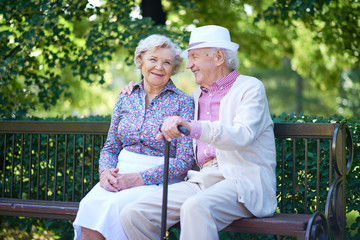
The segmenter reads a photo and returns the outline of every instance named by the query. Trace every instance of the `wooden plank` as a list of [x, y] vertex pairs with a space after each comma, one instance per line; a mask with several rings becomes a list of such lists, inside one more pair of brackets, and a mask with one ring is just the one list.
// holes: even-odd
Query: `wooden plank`
[[[82, 134], [86, 133], [91, 134], [107, 134], [110, 124], [108, 121], [91, 121], [87, 122], [83, 121], [0, 121], [0, 132], [7, 133], [41, 133], [58, 134], [63, 133]], [[275, 136], [284, 138], [288, 137], [305, 138], [332, 138], [335, 128], [340, 124], [332, 123], [315, 123], [317, 124], [309, 123], [275, 123], [274, 128]]]
[[324, 138], [331, 139], [333, 136], [335, 129], [340, 125], [337, 123], [315, 123], [317, 124], [311, 123], [275, 123], [274, 128], [275, 137], [284, 138]]
[[283, 214], [276, 213], [273, 217], [257, 218], [248, 218], [240, 219], [235, 221], [222, 231], [241, 232], [253, 233], [270, 234], [290, 236], [297, 236], [305, 234], [306, 228], [308, 223], [311, 216], [310, 214]]
[[33, 200], [14, 199], [6, 198], [0, 198], [0, 215], [20, 216], [35, 217], [40, 217], [62, 219], [75, 219], [75, 217], [79, 207], [79, 202], [65, 202], [55, 201]]
[[59, 134], [86, 134], [107, 134], [110, 126], [110, 122], [106, 121], [91, 121], [87, 122], [83, 121], [0, 121], [0, 133], [22, 133]]

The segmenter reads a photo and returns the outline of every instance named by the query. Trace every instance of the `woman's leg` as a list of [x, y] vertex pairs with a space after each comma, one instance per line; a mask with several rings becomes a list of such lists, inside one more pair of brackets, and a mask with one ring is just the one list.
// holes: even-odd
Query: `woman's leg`
[[99, 233], [108, 240], [123, 240], [127, 239], [125, 232], [124, 233], [120, 219], [120, 212], [124, 206], [158, 189], [161, 189], [161, 186], [151, 185], [142, 186], [124, 190], [119, 192], [109, 192], [97, 185], [81, 202], [79, 210], [74, 224], [75, 236], [74, 240], [87, 239], [82, 237], [83, 229], [87, 229], [91, 230], [90, 234], [94, 232]]

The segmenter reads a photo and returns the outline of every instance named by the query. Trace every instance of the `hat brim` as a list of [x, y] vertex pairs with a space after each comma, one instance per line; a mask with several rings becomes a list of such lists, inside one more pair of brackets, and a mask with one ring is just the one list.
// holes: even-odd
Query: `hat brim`
[[239, 47], [240, 46], [236, 43], [230, 42], [204, 42], [206, 43], [202, 43], [187, 49], [183, 51], [180, 55], [183, 58], [188, 58], [188, 53], [190, 50], [202, 48], [221, 48], [230, 50], [236, 53]]

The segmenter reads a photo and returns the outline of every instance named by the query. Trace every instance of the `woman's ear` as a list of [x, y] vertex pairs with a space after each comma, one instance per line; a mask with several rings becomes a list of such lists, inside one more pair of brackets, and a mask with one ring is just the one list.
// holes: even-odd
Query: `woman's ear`
[[139, 56], [137, 56], [135, 60], [137, 64], [138, 62], [138, 65], [139, 63], [138, 68], [141, 69], [143, 64], [142, 57], [140, 54]]

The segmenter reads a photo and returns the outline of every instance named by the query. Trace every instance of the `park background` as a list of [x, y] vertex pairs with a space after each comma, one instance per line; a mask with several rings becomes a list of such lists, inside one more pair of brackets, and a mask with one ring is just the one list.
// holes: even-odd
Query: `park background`
[[[185, 50], [192, 28], [209, 24], [221, 25], [230, 29], [232, 41], [240, 44], [238, 73], [258, 77], [265, 85], [271, 113], [274, 119], [285, 119], [295, 121], [326, 119], [330, 121], [347, 121], [354, 135], [355, 151], [352, 180], [356, 181], [354, 192], [359, 189], [359, 144], [358, 140], [360, 115], [360, 19], [360, 4], [358, 0], [204, 0], [120, 0], [96, 1], [79, 0], [67, 1], [45, 0], [0, 0], [0, 119], [7, 120], [78, 120], [108, 120], [120, 89], [130, 81], [140, 81], [141, 71], [133, 66], [133, 54], [139, 40], [153, 33], [166, 34]], [[0, 238], [21, 239], [61, 238], [61, 221], [37, 221], [23, 218], [21, 223], [16, 225], [14, 220], [2, 217]], [[360, 239], [359, 197], [357, 193], [351, 204], [351, 210], [348, 216], [350, 236]], [[192, 73], [185, 69], [186, 60], [182, 72], [172, 77], [179, 88], [190, 94], [196, 87]]]

